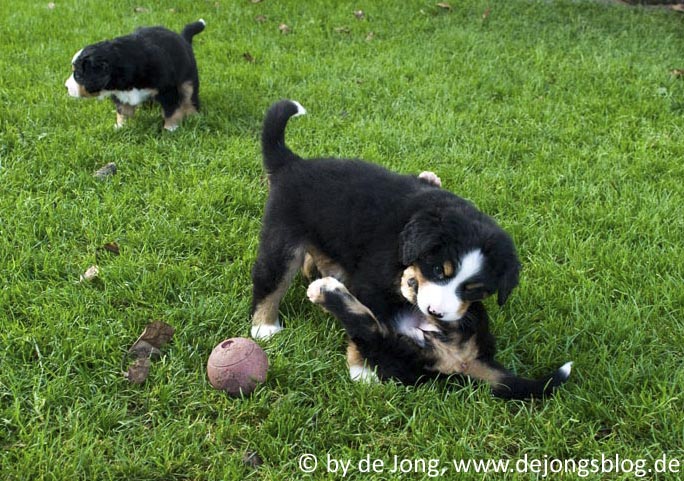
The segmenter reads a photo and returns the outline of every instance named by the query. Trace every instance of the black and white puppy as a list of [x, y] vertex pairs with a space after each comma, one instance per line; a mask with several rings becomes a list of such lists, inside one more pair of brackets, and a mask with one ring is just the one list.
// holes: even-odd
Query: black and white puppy
[[409, 267], [403, 273], [401, 291], [410, 304], [401, 307], [387, 319], [379, 319], [352, 295], [343, 284], [333, 277], [320, 278], [310, 284], [307, 293], [310, 300], [321, 306], [340, 320], [350, 340], [349, 356], [358, 356], [357, 362], [363, 362], [363, 368], [351, 372], [358, 380], [368, 382], [379, 380], [393, 380], [407, 384], [415, 384], [444, 375], [459, 375], [490, 384], [493, 395], [506, 399], [520, 399], [539, 398], [550, 395], [569, 378], [572, 362], [567, 363], [550, 375], [535, 379], [522, 378], [503, 367], [495, 358], [496, 350], [495, 338], [489, 330], [489, 321], [484, 305], [480, 302], [471, 302], [463, 318], [455, 322], [445, 322], [425, 315], [413, 306], [421, 288], [418, 278], [422, 275], [416, 267]]
[[[461, 320], [472, 303], [498, 291], [498, 302], [502, 305], [518, 282], [519, 263], [512, 239], [494, 221], [467, 201], [420, 178], [396, 174], [378, 166], [358, 160], [338, 159], [302, 159], [285, 146], [284, 133], [289, 118], [306, 112], [298, 103], [286, 100], [274, 104], [266, 115], [262, 135], [263, 160], [270, 182], [270, 191], [263, 220], [258, 256], [253, 267], [252, 337], [265, 338], [282, 329], [278, 317], [279, 304], [292, 279], [302, 266], [307, 253], [335, 267], [350, 292], [383, 323], [407, 303], [399, 291], [401, 275], [408, 266], [419, 266], [424, 277], [417, 304], [423, 314], [447, 323]], [[349, 352], [350, 372], [363, 368], [362, 358]]]
[[180, 35], [161, 26], [140, 28], [131, 34], [87, 46], [76, 53], [72, 60], [73, 73], [64, 83], [71, 97], [110, 97], [116, 106], [117, 114], [116, 127], [122, 127], [126, 119], [134, 115], [136, 107], [147, 100], [155, 100], [161, 104], [164, 120], [164, 128], [171, 131], [176, 129], [183, 118], [199, 110], [199, 77], [192, 46], [193, 37], [204, 30], [205, 22], [201, 19], [185, 26]]

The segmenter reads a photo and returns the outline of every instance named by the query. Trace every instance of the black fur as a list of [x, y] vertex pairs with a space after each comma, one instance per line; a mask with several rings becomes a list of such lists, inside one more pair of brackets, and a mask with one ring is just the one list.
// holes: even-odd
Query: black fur
[[[460, 374], [469, 376], [476, 380], [490, 382], [493, 395], [505, 399], [521, 399], [540, 398], [551, 395], [555, 389], [568, 379], [570, 372], [559, 369], [550, 375], [537, 379], [520, 378], [495, 361], [496, 341], [489, 329], [489, 318], [482, 302], [472, 302], [465, 317], [457, 323], [441, 323], [432, 319], [428, 321], [437, 325], [435, 331], [421, 331], [424, 340], [420, 344], [413, 338], [400, 333], [394, 328], [384, 329], [379, 324], [396, 324], [401, 318], [414, 317], [418, 319], [417, 325], [424, 316], [409, 305], [398, 311], [389, 319], [381, 320], [370, 314], [364, 315], [350, 309], [349, 304], [357, 300], [343, 287], [323, 290], [321, 294], [315, 301], [341, 321], [349, 337], [370, 368], [374, 371], [380, 380], [393, 380], [406, 384], [418, 384], [434, 378], [445, 377], [445, 373], [439, 371], [436, 365], [440, 360], [440, 350], [436, 349], [438, 344], [460, 357], [466, 358], [469, 366], [462, 371], [454, 371], [446, 374]], [[482, 368], [497, 374], [500, 378], [498, 383], [477, 375]], [[468, 343], [476, 346], [475, 352], [467, 347]], [[480, 369], [472, 368], [479, 363]]]
[[477, 210], [470, 202], [415, 177], [393, 173], [379, 166], [357, 160], [335, 159], [301, 159], [285, 145], [284, 132], [288, 119], [297, 112], [297, 107], [292, 101], [280, 101], [269, 109], [263, 126], [262, 145], [265, 167], [270, 179], [270, 192], [264, 217], [258, 256], [252, 272], [253, 286], [252, 314], [274, 287], [286, 281], [284, 259], [292, 260], [303, 250], [313, 247], [340, 265], [348, 275], [345, 283], [358, 299], [380, 318], [385, 318], [405, 303], [396, 288], [400, 276], [405, 267], [436, 249], [448, 249], [453, 255], [479, 247], [486, 256], [485, 282], [489, 293], [499, 291], [499, 302], [503, 303], [518, 282], [519, 264], [513, 243], [508, 235], [489, 217]]
[[[130, 91], [134, 89], [151, 89], [155, 91], [153, 99], [161, 104], [165, 118], [171, 117], [186, 101], [190, 103], [195, 111], [199, 111], [199, 80], [197, 67], [192, 47], [193, 36], [204, 30], [205, 26], [203, 20], [187, 24], [179, 34], [160, 26], [139, 28], [134, 33], [86, 46], [73, 62], [73, 79], [86, 90], [85, 96], [111, 95], [115, 105], [126, 103], [118, 93]], [[191, 95], [187, 100], [183, 96], [183, 85], [187, 83], [193, 87]]]

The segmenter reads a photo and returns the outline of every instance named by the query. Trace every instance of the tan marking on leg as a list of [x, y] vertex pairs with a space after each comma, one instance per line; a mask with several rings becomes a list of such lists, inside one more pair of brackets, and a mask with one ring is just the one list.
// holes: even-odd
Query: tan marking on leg
[[312, 255], [308, 251], [305, 255], [303, 264], [302, 269], [302, 275], [310, 282], [316, 278], [318, 273], [315, 261]]
[[468, 370], [464, 373], [469, 376], [479, 380], [485, 381], [493, 385], [500, 384], [504, 376], [504, 372], [486, 364], [478, 360], [475, 360], [470, 363]]
[[346, 353], [348, 366], [351, 368], [352, 366], [363, 367], [365, 363], [364, 359], [358, 350], [358, 348], [353, 341], [349, 340]]
[[304, 276], [311, 276], [316, 272], [310, 268], [314, 267], [317, 270], [321, 277], [333, 277], [343, 283], [348, 277], [346, 273], [342, 267], [315, 247], [309, 246], [307, 249], [307, 255], [311, 258], [308, 267], [305, 262], [305, 268], [308, 272], [304, 272]]
[[274, 326], [278, 324], [278, 310], [280, 303], [288, 288], [292, 280], [301, 267], [304, 256], [304, 249], [297, 249], [288, 265], [283, 277], [275, 291], [267, 296], [257, 305], [252, 318], [252, 323], [253, 327], [266, 326]]
[[117, 112], [116, 114], [117, 122], [116, 121], [117, 127], [122, 127], [127, 119], [133, 117], [135, 113], [136, 107], [126, 104], [117, 104], [116, 108]]
[[180, 96], [180, 104], [170, 117], [164, 117], [165, 122], [164, 124], [164, 128], [171, 131], [175, 130], [186, 116], [197, 113], [196, 107], [192, 104], [192, 96], [194, 89], [191, 81], [182, 83], [178, 88]]
[[171, 116], [164, 118], [165, 122], [164, 123], [164, 127], [166, 130], [173, 131], [178, 127], [184, 116], [182, 108], [178, 108]]

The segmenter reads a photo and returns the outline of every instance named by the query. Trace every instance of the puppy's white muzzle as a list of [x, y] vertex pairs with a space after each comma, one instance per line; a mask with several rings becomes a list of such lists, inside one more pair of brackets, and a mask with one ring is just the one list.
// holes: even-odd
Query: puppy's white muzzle
[[75, 80], [73, 74], [66, 80], [65, 85], [66, 89], [67, 87], [68, 94], [72, 97], [76, 97], [76, 98], [80, 97], [79, 89], [79, 85], [78, 84]]

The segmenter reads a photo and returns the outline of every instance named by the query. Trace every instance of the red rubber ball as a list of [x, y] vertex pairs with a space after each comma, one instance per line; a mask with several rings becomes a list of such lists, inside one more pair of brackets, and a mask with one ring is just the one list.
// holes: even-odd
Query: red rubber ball
[[248, 395], [252, 393], [258, 384], [266, 380], [268, 368], [268, 359], [262, 348], [256, 343], [250, 339], [244, 338], [231, 338], [221, 342], [212, 350], [207, 363], [207, 374], [212, 387], [221, 390], [232, 396]]

